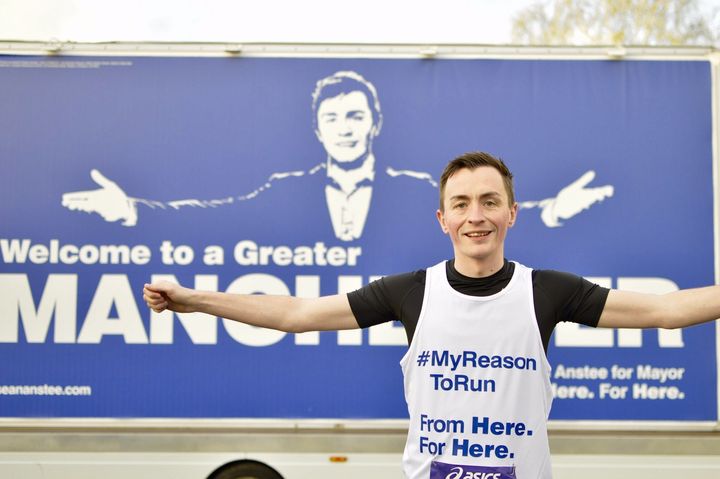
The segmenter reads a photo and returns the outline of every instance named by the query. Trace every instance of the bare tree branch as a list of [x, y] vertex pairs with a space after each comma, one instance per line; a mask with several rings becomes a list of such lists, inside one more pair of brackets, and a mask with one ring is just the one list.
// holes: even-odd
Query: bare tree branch
[[698, 0], [549, 0], [536, 3], [519, 12], [513, 23], [513, 42], [523, 44], [564, 45], [570, 44], [625, 45], [714, 45], [720, 38], [720, 10], [716, 9], [707, 19], [701, 12]]

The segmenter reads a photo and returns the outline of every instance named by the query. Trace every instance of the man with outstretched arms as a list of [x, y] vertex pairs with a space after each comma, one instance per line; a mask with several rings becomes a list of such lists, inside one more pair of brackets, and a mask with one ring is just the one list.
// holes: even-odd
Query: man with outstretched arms
[[144, 299], [154, 311], [201, 312], [257, 326], [291, 332], [352, 329], [394, 320], [403, 322], [410, 347], [401, 361], [410, 422], [403, 462], [406, 477], [428, 479], [474, 477], [488, 479], [551, 478], [551, 470], [546, 424], [551, 405], [550, 368], [545, 355], [554, 325], [563, 320], [599, 327], [622, 328], [680, 328], [720, 318], [720, 286], [683, 290], [661, 296], [604, 289], [575, 275], [547, 270], [534, 270], [504, 258], [504, 239], [517, 217], [518, 206], [514, 198], [512, 175], [502, 161], [482, 151], [460, 156], [448, 164], [440, 179], [440, 207], [436, 214], [441, 227], [452, 241], [455, 258], [424, 270], [385, 277], [351, 293], [317, 298], [244, 295], [197, 291], [166, 282], [144, 286]]

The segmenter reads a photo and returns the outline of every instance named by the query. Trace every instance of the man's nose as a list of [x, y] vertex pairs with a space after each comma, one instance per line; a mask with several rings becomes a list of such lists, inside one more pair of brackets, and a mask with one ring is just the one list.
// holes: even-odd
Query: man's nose
[[485, 220], [485, 212], [480, 202], [472, 201], [469, 206], [468, 211], [468, 215], [467, 220], [472, 223], [479, 223]]
[[349, 121], [345, 119], [341, 119], [338, 125], [338, 134], [342, 136], [351, 136], [353, 132], [352, 129], [351, 125]]

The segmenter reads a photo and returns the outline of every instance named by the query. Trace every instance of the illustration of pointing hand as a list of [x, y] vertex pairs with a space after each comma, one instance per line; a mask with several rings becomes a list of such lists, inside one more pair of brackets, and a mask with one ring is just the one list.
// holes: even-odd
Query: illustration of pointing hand
[[615, 188], [611, 185], [607, 185], [599, 187], [586, 187], [595, 177], [595, 172], [590, 170], [569, 185], [560, 190], [558, 194], [555, 198], [550, 198], [540, 201], [537, 206], [541, 208], [541, 218], [545, 225], [549, 227], [558, 227], [563, 225], [562, 221], [571, 218], [594, 204], [612, 196]]
[[109, 222], [123, 220], [122, 225], [127, 226], [134, 226], [137, 222], [137, 211], [135, 199], [129, 197], [115, 182], [110, 180], [94, 168], [91, 172], [91, 177], [100, 187], [100, 189], [65, 193], [62, 198], [62, 205], [68, 209], [100, 214], [102, 218]]

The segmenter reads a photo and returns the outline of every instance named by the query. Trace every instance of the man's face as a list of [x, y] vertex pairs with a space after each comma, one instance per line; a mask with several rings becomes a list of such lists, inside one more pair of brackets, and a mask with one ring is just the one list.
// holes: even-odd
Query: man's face
[[473, 170], [462, 169], [453, 174], [446, 183], [443, 201], [444, 211], [438, 210], [437, 217], [444, 232], [450, 236], [455, 254], [455, 267], [460, 273], [470, 276], [476, 276], [478, 271], [494, 270], [502, 265], [504, 257], [504, 242], [508, 228], [514, 224], [517, 212], [517, 204], [510, 205], [501, 174], [493, 167], [479, 167]]
[[317, 110], [317, 122], [318, 128], [316, 132], [318, 138], [330, 156], [339, 162], [349, 162], [355, 160], [368, 152], [373, 138], [377, 133], [372, 114], [366, 95], [360, 91], [355, 91], [326, 99], [322, 101]]

